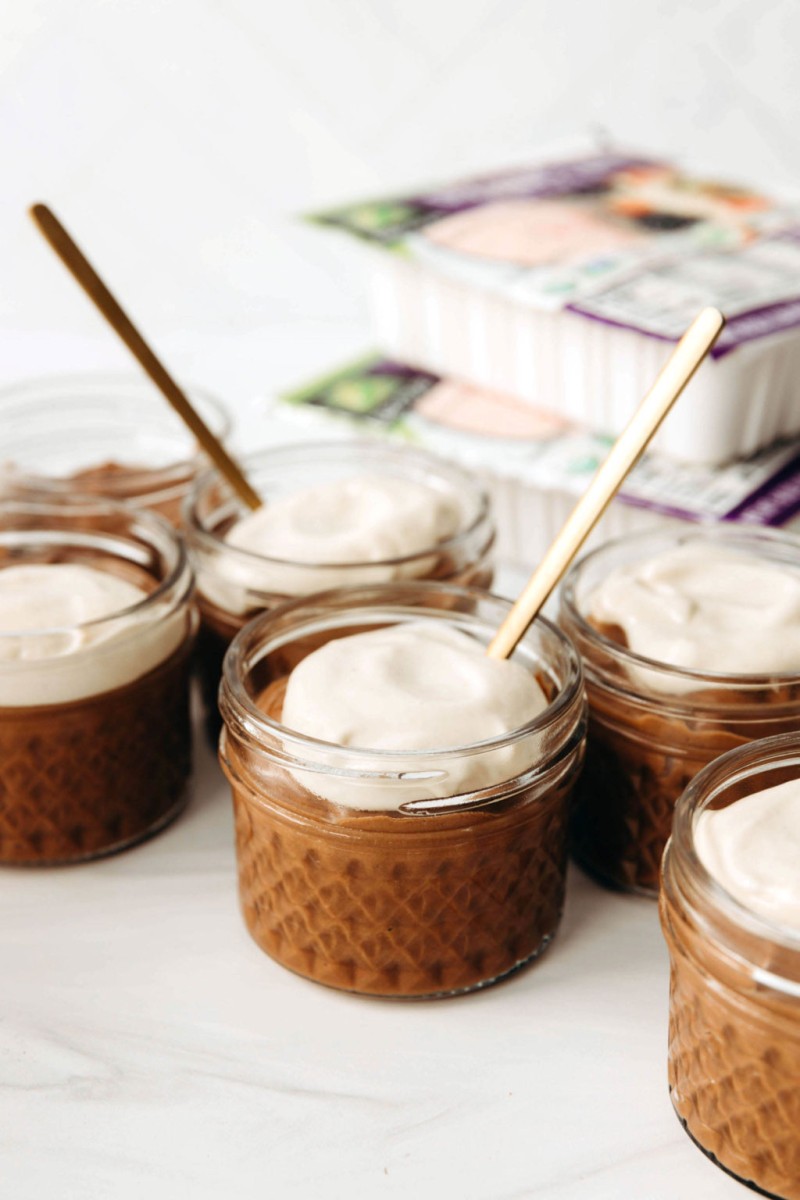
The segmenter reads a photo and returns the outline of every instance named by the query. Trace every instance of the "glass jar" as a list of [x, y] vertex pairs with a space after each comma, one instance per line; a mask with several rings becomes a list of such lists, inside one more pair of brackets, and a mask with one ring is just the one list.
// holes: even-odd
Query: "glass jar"
[[189, 660], [197, 621], [191, 602], [192, 577], [181, 541], [163, 518], [122, 505], [89, 501], [49, 505], [21, 502], [0, 503], [0, 574], [6, 567], [69, 563], [105, 572], [139, 587], [146, 595], [133, 605], [97, 620], [46, 630], [0, 631], [0, 862], [14, 864], [53, 864], [87, 860], [128, 846], [161, 828], [176, 816], [186, 803], [191, 763], [189, 711]]
[[[156, 510], [177, 526], [180, 522], [182, 502], [198, 471], [206, 463], [187, 428], [154, 386], [141, 376], [65, 375], [17, 384], [0, 392], [0, 425], [3, 430], [0, 496], [4, 498], [31, 498], [55, 502], [76, 494], [91, 494]], [[191, 401], [216, 436], [224, 440], [230, 433], [230, 420], [220, 403], [204, 391], [189, 389]]]
[[208, 717], [209, 733], [215, 742], [220, 728], [217, 699], [223, 656], [234, 635], [257, 613], [271, 609], [291, 598], [334, 588], [404, 579], [441, 579], [467, 586], [490, 587], [495, 533], [487, 495], [467, 473], [430, 454], [377, 442], [355, 440], [296, 444], [277, 447], [244, 460], [243, 466], [250, 482], [265, 504], [303, 489], [368, 473], [395, 477], [424, 484], [460, 499], [463, 516], [462, 527], [454, 536], [420, 552], [401, 558], [363, 562], [320, 564], [277, 559], [236, 548], [225, 541], [225, 535], [243, 515], [243, 507], [216, 470], [208, 470], [198, 480], [185, 506], [185, 525], [189, 552], [197, 582], [197, 598], [202, 620], [198, 654]]
[[674, 1109], [690, 1137], [714, 1162], [752, 1188], [782, 1200], [800, 1200], [800, 932], [779, 927], [740, 904], [709, 875], [696, 853], [695, 830], [701, 812], [724, 808], [757, 791], [800, 777], [800, 733], [761, 740], [727, 753], [705, 768], [688, 787], [676, 805], [674, 830], [665, 852], [660, 912], [671, 963], [669, 1054], [669, 1088]]
[[670, 833], [675, 802], [695, 774], [718, 755], [745, 742], [794, 730], [800, 725], [800, 673], [745, 675], [704, 672], [676, 667], [634, 653], [593, 626], [587, 616], [591, 594], [611, 572], [624, 565], [639, 562], [681, 544], [699, 540], [756, 555], [797, 572], [800, 562], [800, 540], [789, 535], [750, 527], [716, 526], [640, 534], [611, 541], [583, 557], [570, 571], [561, 589], [559, 622], [576, 644], [583, 662], [589, 711], [586, 765], [576, 796], [572, 838], [574, 856], [581, 865], [602, 883], [652, 896], [657, 896], [661, 858]]
[[[352, 992], [395, 997], [452, 995], [490, 984], [536, 958], [556, 934], [564, 899], [569, 801], [584, 756], [585, 708], [579, 660], [569, 640], [544, 618], [536, 620], [513, 656], [534, 674], [550, 700], [547, 709], [527, 725], [511, 733], [458, 749], [398, 753], [345, 748], [301, 735], [281, 725], [282, 697], [291, 668], [321, 643], [353, 633], [423, 619], [447, 623], [487, 643], [511, 605], [482, 591], [435, 582], [390, 584], [336, 591], [289, 603], [252, 621], [235, 639], [226, 655], [220, 701], [224, 722], [219, 755], [233, 792], [240, 894], [245, 923], [258, 945], [281, 964], [315, 981]], [[462, 778], [466, 763], [523, 741], [530, 747], [530, 766], [512, 779], [470, 792], [451, 794], [448, 779]], [[336, 801], [321, 795], [335, 787]]]

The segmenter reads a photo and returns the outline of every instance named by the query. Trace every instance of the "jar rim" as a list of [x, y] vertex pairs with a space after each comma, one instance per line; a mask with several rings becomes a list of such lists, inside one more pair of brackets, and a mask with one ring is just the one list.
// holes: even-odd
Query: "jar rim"
[[[124, 393], [141, 392], [140, 402], [148, 403], [161, 400], [160, 394], [144, 375], [131, 372], [65, 372], [26, 377], [0, 388], [0, 406], [4, 420], [18, 413], [22, 421], [30, 414], [31, 406], [37, 400], [60, 404], [72, 399], [84, 404], [99, 401], [108, 402], [110, 392]], [[201, 455], [196, 451], [163, 466], [149, 467], [145, 465], [124, 466], [118, 478], [124, 478], [127, 487], [136, 490], [137, 484], [160, 490], [183, 481], [188, 471], [194, 469]], [[230, 436], [233, 424], [229, 411], [218, 397], [205, 388], [190, 381], [183, 385], [185, 392], [199, 401], [212, 414], [215, 435], [223, 441]], [[77, 494], [70, 476], [50, 475], [34, 468], [19, 469], [18, 480], [28, 481], [44, 492], [59, 494], [66, 491]], [[165, 421], [175, 415], [167, 402], [162, 401]], [[110, 399], [129, 399], [127, 395], [119, 394]], [[175, 430], [182, 431], [180, 420], [176, 418]], [[76, 396], [68, 396], [70, 390], [75, 390]], [[186, 433], [191, 443], [191, 435], [187, 428]], [[10, 406], [18, 402], [18, 409]]]
[[319, 454], [340, 459], [344, 450], [356, 448], [399, 462], [415, 462], [420, 466], [433, 467], [443, 475], [449, 475], [458, 480], [458, 486], [468, 488], [477, 501], [477, 513], [468, 526], [447, 538], [409, 555], [369, 560], [337, 560], [322, 563], [310, 560], [281, 558], [233, 546], [203, 524], [197, 514], [197, 504], [200, 498], [212, 485], [223, 478], [217, 467], [212, 466], [200, 473], [184, 502], [184, 522], [193, 539], [206, 549], [221, 550], [233, 561], [252, 568], [256, 564], [274, 565], [278, 568], [361, 570], [390, 567], [401, 569], [435, 553], [447, 553], [458, 548], [487, 524], [487, 546], [493, 540], [494, 530], [488, 493], [466, 472], [447, 461], [425, 451], [403, 446], [395, 446], [372, 440], [322, 440], [297, 442], [268, 448], [240, 458], [239, 462], [247, 475], [248, 469], [290, 457], [295, 453], [303, 459]]
[[696, 819], [720, 793], [734, 783], [754, 777], [784, 763], [796, 762], [800, 780], [800, 733], [785, 733], [741, 745], [719, 756], [697, 773], [676, 802], [672, 832], [664, 852], [664, 878], [668, 867], [690, 875], [693, 889], [712, 910], [720, 913], [735, 926], [758, 938], [800, 954], [800, 931], [774, 922], [749, 908], [724, 888], [705, 867], [696, 850], [694, 832]]
[[[444, 764], [460, 758], [482, 754], [542, 732], [555, 725], [581, 694], [583, 678], [578, 653], [569, 637], [546, 617], [538, 616], [531, 628], [546, 631], [565, 655], [565, 679], [554, 698], [541, 713], [518, 729], [464, 746], [410, 750], [394, 750], [347, 747], [305, 735], [269, 717], [251, 700], [243, 681], [247, 656], [257, 648], [262, 659], [270, 648], [276, 649], [333, 617], [358, 614], [362, 626], [365, 612], [374, 617], [399, 616], [398, 624], [423, 620], [452, 620], [453, 616], [463, 618], [463, 624], [487, 628], [488, 622], [468, 613], [457, 613], [453, 609], [415, 606], [412, 597], [433, 591], [456, 599], [489, 601], [508, 612], [512, 602], [481, 589], [440, 582], [404, 581], [335, 589], [288, 601], [255, 617], [235, 636], [224, 658], [221, 690], [232, 703], [234, 712], [251, 737], [263, 744], [278, 738], [300, 756], [303, 750], [336, 756], [338, 772], [374, 775], [376, 762], [390, 772], [392, 763], [421, 761]], [[264, 628], [304, 609], [309, 611], [308, 621], [299, 623], [292, 631], [292, 638], [283, 637], [274, 645], [262, 638]], [[533, 653], [532, 646], [524, 646], [530, 630], [519, 644]], [[363, 596], [364, 604], [347, 603]], [[333, 606], [326, 612], [322, 609], [325, 604]]]
[[606, 555], [622, 547], [639, 545], [652, 548], [654, 544], [679, 545], [694, 540], [770, 545], [796, 549], [800, 565], [800, 537], [765, 527], [748, 525], [743, 527], [719, 522], [713, 525], [697, 523], [686, 529], [665, 531], [653, 530], [623, 535], [607, 541], [585, 554], [573, 564], [563, 580], [559, 591], [560, 601], [569, 619], [588, 642], [599, 647], [612, 659], [624, 665], [654, 672], [656, 677], [677, 678], [699, 685], [762, 688], [776, 684], [784, 685], [800, 681], [800, 670], [742, 673], [704, 670], [679, 666], [638, 653], [610, 638], [595, 627], [581, 612], [576, 599], [576, 589], [582, 573]]
[[[4, 535], [16, 532], [43, 535], [49, 533], [71, 532], [69, 528], [63, 530], [41, 523], [34, 528], [24, 526], [16, 530], [3, 525], [4, 518], [23, 514], [43, 518], [56, 516], [95, 517], [126, 518], [150, 533], [149, 544], [156, 547], [156, 537], [165, 538], [171, 557], [167, 562], [167, 572], [154, 589], [132, 604], [101, 617], [68, 625], [18, 630], [0, 630], [0, 639], [21, 639], [91, 630], [128, 616], [138, 615], [155, 607], [179, 582], [184, 575], [188, 575], [187, 595], [192, 584], [185, 544], [170, 523], [159, 514], [101, 498], [96, 499], [80, 497], [72, 501], [53, 504], [12, 500], [0, 502], [0, 546], [4, 539]], [[72, 531], [86, 538], [103, 536], [102, 530], [79, 528]]]

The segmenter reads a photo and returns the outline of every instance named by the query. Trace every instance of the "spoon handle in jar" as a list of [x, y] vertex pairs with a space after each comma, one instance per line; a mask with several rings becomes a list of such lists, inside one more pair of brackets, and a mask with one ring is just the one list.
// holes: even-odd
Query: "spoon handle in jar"
[[243, 502], [251, 509], [260, 508], [261, 501], [237, 465], [211, 431], [81, 251], [59, 220], [45, 204], [34, 204], [29, 211], [38, 228], [58, 256], [140, 364], [144, 370], [191, 431], [204, 451], [217, 467]]
[[492, 658], [508, 658], [572, 562], [577, 553], [670, 410], [714, 344], [725, 324], [725, 318], [717, 309], [709, 307], [699, 313], [680, 340], [651, 388], [620, 435], [498, 630], [486, 651]]

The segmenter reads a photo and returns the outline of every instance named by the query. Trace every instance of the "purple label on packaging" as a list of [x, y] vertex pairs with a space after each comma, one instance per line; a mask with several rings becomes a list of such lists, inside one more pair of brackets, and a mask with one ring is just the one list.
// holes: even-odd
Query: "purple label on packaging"
[[[679, 340], [679, 336], [673, 336], [648, 329], [636, 324], [631, 320], [616, 318], [594, 311], [589, 310], [579, 304], [565, 304], [565, 310], [581, 317], [595, 322], [604, 326], [621, 329], [641, 334], [659, 341], [670, 343], [674, 343]], [[714, 349], [710, 353], [714, 356]]]
[[713, 305], [725, 312], [728, 321], [711, 354], [717, 360], [744, 344], [800, 327], [800, 230], [792, 227], [780, 235], [753, 240], [737, 251], [696, 253], [680, 261], [656, 264], [639, 274], [633, 273], [598, 294], [567, 305], [569, 311], [609, 326], [627, 329], [664, 341], [676, 342], [695, 314], [704, 306]]
[[744, 501], [727, 516], [726, 520], [772, 526], [782, 526], [800, 511], [800, 455], [784, 467], [774, 478], [768, 481]]
[[[610, 449], [610, 439], [563, 424], [521, 402], [419, 370], [407, 364], [373, 354], [283, 397], [289, 404], [307, 411], [347, 417], [366, 428], [416, 441], [469, 466], [545, 493], [559, 491], [579, 496]], [[759, 451], [748, 458], [717, 468], [669, 460], [646, 453], [626, 480], [619, 497], [627, 503], [669, 517], [695, 521], [727, 521], [780, 526], [800, 512], [800, 438]]]
[[740, 314], [729, 319], [712, 352], [713, 358], [721, 358], [740, 345], [779, 332], [800, 326], [800, 296], [798, 298]]
[[611, 155], [602, 155], [592, 158], [520, 168], [459, 181], [409, 198], [419, 205], [442, 212], [455, 212], [501, 200], [577, 195], [603, 189], [612, 173], [652, 165], [652, 160]]
[[364, 371], [365, 375], [393, 377], [399, 380], [417, 381], [431, 385], [437, 382], [440, 377], [433, 373], [420, 368], [410, 366], [395, 360], [380, 358], [366, 367]]
[[[798, 298], [740, 314], [729, 318], [724, 329], [710, 353], [710, 357], [715, 360], [721, 359], [740, 346], [776, 333], [800, 327], [800, 296]], [[634, 321], [630, 322], [589, 311], [580, 305], [572, 304], [566, 306], [567, 311], [606, 326], [627, 330], [660, 341], [673, 344], [679, 340], [679, 336], [672, 336], [639, 326]]]
[[[728, 513], [714, 518], [733, 523], [742, 523], [776, 527], [784, 525], [800, 512], [800, 456], [798, 456]], [[620, 497], [633, 506], [682, 520], [701, 521], [710, 519], [710, 515], [699, 511], [626, 493], [622, 489]]]

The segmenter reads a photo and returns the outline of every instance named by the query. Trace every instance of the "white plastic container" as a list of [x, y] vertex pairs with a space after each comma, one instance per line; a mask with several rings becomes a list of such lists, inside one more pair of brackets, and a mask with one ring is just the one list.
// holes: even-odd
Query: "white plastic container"
[[547, 161], [316, 214], [317, 223], [353, 234], [364, 250], [377, 341], [394, 357], [442, 375], [502, 392], [608, 435], [619, 434], [692, 318], [707, 304], [721, 308], [728, 320], [726, 329], [658, 435], [654, 448], [682, 462], [724, 464], [800, 431], [800, 209], [747, 189], [691, 177], [670, 164], [628, 154], [598, 152], [580, 157]]
[[[337, 370], [275, 402], [261, 401], [247, 421], [252, 443], [323, 436], [382, 436], [421, 446], [472, 471], [491, 496], [498, 532], [498, 557], [502, 562], [529, 570], [552, 541], [610, 447], [610, 439], [569, 425], [507, 396], [470, 387], [374, 354]], [[650, 528], [668, 528], [691, 522], [734, 521], [788, 528], [800, 511], [800, 438], [722, 468], [676, 462], [654, 453], [645, 456], [626, 480], [621, 496], [612, 503], [596, 529], [593, 542]]]
[[[663, 365], [672, 347], [668, 342], [644, 332], [614, 326], [573, 311], [543, 311], [447, 277], [415, 260], [371, 251], [366, 274], [376, 339], [393, 357], [494, 390], [505, 392], [571, 420], [611, 434], [620, 432]], [[654, 444], [658, 451], [684, 461], [717, 465], [748, 455], [773, 442], [800, 433], [800, 328], [789, 328], [731, 348], [723, 357], [707, 359], [666, 421]], [[719, 298], [711, 290], [695, 305], [695, 311]]]

